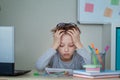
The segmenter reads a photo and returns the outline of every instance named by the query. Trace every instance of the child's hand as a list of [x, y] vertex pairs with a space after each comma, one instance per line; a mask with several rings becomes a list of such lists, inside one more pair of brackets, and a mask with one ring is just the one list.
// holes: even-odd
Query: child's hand
[[71, 35], [75, 46], [79, 49], [79, 48], [83, 47], [83, 46], [80, 40], [80, 32], [77, 30], [73, 28], [73, 30], [68, 30], [67, 33]]
[[53, 37], [54, 37], [53, 45], [52, 48], [56, 50], [58, 48], [60, 44], [60, 39], [63, 34], [64, 34], [64, 30], [58, 30], [54, 33]]

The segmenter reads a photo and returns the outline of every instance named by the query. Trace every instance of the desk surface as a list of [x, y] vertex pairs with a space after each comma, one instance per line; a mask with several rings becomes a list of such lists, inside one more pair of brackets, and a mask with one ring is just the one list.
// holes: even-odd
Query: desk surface
[[7, 77], [9, 76], [0, 76], [0, 80], [120, 80], [120, 78], [114, 78], [100, 79], [91, 79], [81, 78], [71, 77], [73, 76], [69, 77], [48, 77], [42, 76], [38, 76], [36, 75], [35, 77], [34, 73], [38, 71], [32, 70], [34, 71], [32, 71], [29, 73], [24, 75], [18, 76], [13, 76], [15, 77], [11, 76]]

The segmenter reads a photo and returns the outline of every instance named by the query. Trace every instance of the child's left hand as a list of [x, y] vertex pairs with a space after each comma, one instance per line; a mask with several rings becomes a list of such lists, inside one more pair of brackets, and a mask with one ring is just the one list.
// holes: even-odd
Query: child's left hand
[[73, 30], [70, 30], [66, 32], [71, 35], [73, 40], [74, 44], [78, 49], [83, 47], [83, 46], [80, 40], [80, 32], [77, 30], [73, 28]]

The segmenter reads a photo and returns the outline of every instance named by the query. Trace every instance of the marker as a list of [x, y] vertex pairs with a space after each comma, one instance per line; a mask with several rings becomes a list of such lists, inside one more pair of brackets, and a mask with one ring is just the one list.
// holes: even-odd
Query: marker
[[37, 72], [36, 71], [33, 75], [35, 76], [39, 76], [40, 74]]
[[95, 50], [96, 54], [99, 54], [99, 50], [97, 49]]
[[94, 49], [95, 49], [94, 45], [95, 44], [91, 43], [91, 47]]
[[103, 61], [101, 55], [100, 56], [99, 51], [100, 50], [96, 49], [96, 54], [98, 58], [98, 60], [101, 64]]
[[96, 54], [99, 62], [102, 66], [102, 70], [104, 70], [104, 65], [101, 55], [100, 56], [99, 51], [100, 50], [96, 49]]
[[100, 54], [105, 54], [108, 50], [108, 49], [111, 47], [107, 45], [104, 49], [104, 51]]
[[107, 45], [105, 48], [105, 52], [107, 52], [110, 47], [110, 46]]
[[94, 53], [93, 48], [92, 50], [91, 46], [88, 45], [88, 46], [92, 53]]
[[92, 60], [94, 65], [97, 65], [97, 58], [95, 53], [93, 49], [94, 48], [90, 48], [92, 47], [88, 45], [89, 49], [91, 50], [92, 56]]

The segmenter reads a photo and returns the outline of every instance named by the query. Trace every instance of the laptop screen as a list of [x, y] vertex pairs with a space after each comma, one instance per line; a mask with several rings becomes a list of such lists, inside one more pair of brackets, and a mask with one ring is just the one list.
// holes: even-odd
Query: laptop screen
[[14, 28], [12, 27], [0, 27], [0, 62], [11, 63], [15, 62], [14, 61]]
[[11, 73], [12, 74], [14, 70], [14, 27], [10, 26], [0, 26], [0, 67], [1, 71], [0, 69], [0, 74], [10, 74]]

